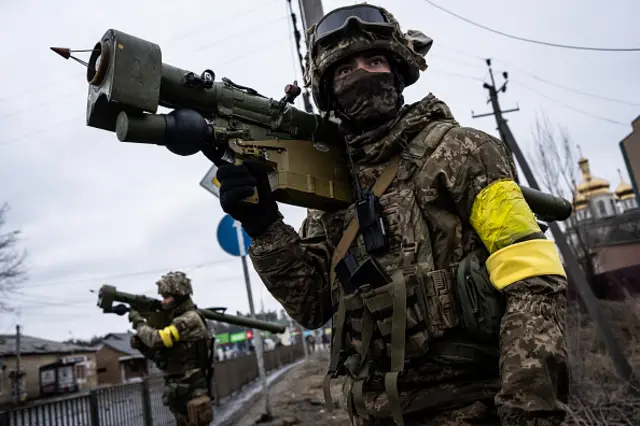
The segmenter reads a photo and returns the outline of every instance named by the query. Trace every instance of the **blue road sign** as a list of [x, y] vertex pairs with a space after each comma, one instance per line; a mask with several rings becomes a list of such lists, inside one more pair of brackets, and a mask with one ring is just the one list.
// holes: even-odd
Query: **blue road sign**
[[[233, 256], [248, 255], [248, 249], [252, 243], [251, 239], [242, 227], [240, 223], [233, 219], [230, 215], [226, 214], [219, 224], [217, 231], [218, 242], [224, 251]], [[244, 244], [244, 249], [242, 254], [240, 250], [239, 239], [239, 232], [242, 237]]]

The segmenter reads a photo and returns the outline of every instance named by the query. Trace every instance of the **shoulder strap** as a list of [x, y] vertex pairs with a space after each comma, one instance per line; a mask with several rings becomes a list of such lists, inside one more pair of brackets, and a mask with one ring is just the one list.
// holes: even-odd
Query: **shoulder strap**
[[[335, 280], [335, 275], [334, 268], [346, 254], [349, 248], [355, 239], [359, 229], [359, 224], [357, 219], [357, 215], [354, 215], [348, 225], [334, 251], [331, 262], [330, 277], [331, 284], [333, 284]], [[387, 167], [386, 167], [373, 186], [372, 190], [375, 195], [379, 197], [384, 193], [396, 176], [399, 168], [400, 156], [398, 155], [392, 159]]]

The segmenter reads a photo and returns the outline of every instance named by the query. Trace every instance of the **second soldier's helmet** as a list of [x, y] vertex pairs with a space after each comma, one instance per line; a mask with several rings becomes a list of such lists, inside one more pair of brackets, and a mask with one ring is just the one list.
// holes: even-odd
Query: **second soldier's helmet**
[[191, 284], [191, 280], [187, 277], [185, 273], [178, 271], [170, 272], [162, 276], [156, 283], [158, 287], [158, 294], [162, 295], [178, 297], [186, 297], [193, 294], [193, 290]]
[[307, 30], [308, 51], [305, 60], [305, 86], [311, 86], [313, 99], [320, 110], [327, 111], [331, 109], [330, 97], [332, 92], [330, 81], [333, 67], [348, 56], [370, 50], [383, 50], [395, 66], [394, 71], [399, 80], [400, 91], [418, 80], [420, 71], [426, 70], [427, 66], [425, 58], [433, 43], [432, 39], [418, 31], [410, 30], [406, 33], [402, 32], [399, 24], [390, 12], [383, 8], [363, 3], [336, 9], [328, 13]]

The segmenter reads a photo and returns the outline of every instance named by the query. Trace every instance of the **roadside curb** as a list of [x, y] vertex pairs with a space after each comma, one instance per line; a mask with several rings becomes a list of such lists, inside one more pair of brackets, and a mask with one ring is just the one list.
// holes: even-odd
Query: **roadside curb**
[[[245, 409], [248, 406], [255, 404], [262, 396], [262, 388], [258, 385], [244, 395], [239, 396], [237, 400], [229, 402], [229, 405], [236, 406], [231, 409], [224, 412], [220, 419], [215, 416], [216, 413], [214, 408], [214, 421], [210, 426], [232, 426], [241, 418], [246, 414]], [[272, 386], [284, 378], [284, 376], [294, 368], [305, 362], [305, 357], [299, 360], [282, 368], [282, 369], [267, 376], [267, 386], [270, 390]]]

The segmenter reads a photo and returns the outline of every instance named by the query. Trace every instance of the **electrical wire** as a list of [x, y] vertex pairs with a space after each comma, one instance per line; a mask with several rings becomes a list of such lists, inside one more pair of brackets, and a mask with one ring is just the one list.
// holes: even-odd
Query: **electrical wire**
[[483, 79], [478, 77], [461, 74], [449, 71], [433, 69], [429, 69], [428, 73], [429, 72], [446, 75], [456, 77], [467, 79], [475, 81], [484, 82], [484, 80]]
[[[116, 274], [98, 277], [86, 278], [71, 280], [66, 279], [62, 280], [44, 281], [38, 282], [32, 285], [23, 285], [22, 288], [27, 289], [42, 287], [48, 287], [69, 284], [86, 283], [100, 281], [105, 281], [117, 279], [128, 278], [138, 276], [151, 275], [163, 273], [172, 268], [170, 268], [165, 267], [151, 270], [136, 271], [127, 273]], [[236, 259], [224, 259], [222, 260], [218, 260], [210, 261], [188, 266], [184, 266], [180, 268], [173, 268], [174, 269], [182, 270], [192, 268], [198, 269], [228, 263]]]
[[[507, 66], [515, 70], [515, 72], [520, 73], [530, 78], [549, 85], [584, 96], [592, 98], [635, 107], [640, 107], [640, 103], [604, 96], [578, 89], [559, 83], [550, 80], [528, 72], [503, 59], [497, 58], [490, 58], [496, 61], [501, 62]], [[470, 66], [475, 67], [482, 67], [482, 64], [474, 64], [469, 62], [456, 60], [439, 54], [430, 54], [430, 56], [435, 56], [445, 60]], [[440, 45], [440, 47], [471, 57], [485, 61], [487, 59], [471, 53], [446, 46]]]
[[[296, 44], [293, 35], [293, 30], [287, 32], [289, 41], [291, 47], [291, 51], [292, 73], [294, 80], [297, 79], [296, 62], [296, 53], [295, 55], [296, 48]], [[285, 5], [285, 16], [288, 17], [290, 13], [291, 7], [291, 3], [287, 1], [288, 5]]]
[[534, 74], [529, 73], [503, 60], [498, 59], [498, 61], [502, 62], [514, 69], [518, 72], [543, 83], [565, 90], [584, 96], [607, 101], [621, 104], [636, 107], [640, 107], [640, 103], [632, 102], [615, 98], [607, 97], [600, 95], [592, 93], [587, 92], [564, 85], [545, 79]]
[[467, 23], [485, 30], [508, 38], [530, 43], [553, 47], [577, 50], [597, 51], [616, 52], [631, 52], [640, 51], [640, 47], [626, 48], [608, 48], [571, 45], [548, 42], [537, 40], [527, 38], [506, 33], [473, 21], [447, 9], [430, 0], [424, 0], [425, 2], [438, 9], [463, 21]]
[[[301, 71], [303, 80], [306, 73], [305, 68], [304, 60], [301, 53], [302, 41], [301, 43], [302, 37], [297, 25], [297, 17], [293, 10], [291, 0], [287, 0], [289, 6], [292, 28], [293, 33], [296, 44], [296, 50]], [[313, 106], [310, 100], [310, 95], [309, 91], [306, 87], [302, 87], [302, 96], [304, 105], [306, 112], [310, 113], [314, 113]]]
[[562, 102], [543, 94], [536, 90], [522, 83], [517, 81], [512, 82], [536, 94], [541, 97], [559, 105], [565, 108], [591, 117], [603, 121], [622, 126], [628, 128], [630, 124], [604, 117], [598, 115], [566, 104]]
[[[65, 119], [52, 123], [51, 124], [41, 128], [37, 128], [32, 131], [15, 137], [0, 141], [0, 147], [12, 144], [19, 141], [44, 132], [65, 124], [77, 119], [81, 119], [85, 118], [85, 113], [81, 113]], [[277, 42], [284, 40], [286, 36], [280, 36], [282, 37], [265, 42], [255, 46], [249, 50], [244, 50], [242, 54], [228, 58], [224, 61], [217, 63], [217, 66], [225, 65], [246, 57], [259, 51], [266, 52], [264, 48]], [[44, 104], [49, 102], [43, 102]]]
[[[175, 37], [171, 37], [159, 43], [163, 45], [188, 38], [194, 35], [198, 35], [210, 30], [214, 26], [222, 23], [233, 22], [235, 18], [248, 14], [258, 12], [266, 6], [276, 2], [277, 0], [270, 0], [266, 1], [262, 1], [260, 5], [247, 8], [233, 14], [211, 22], [207, 22], [206, 27], [191, 31]], [[56, 83], [66, 80], [74, 80], [77, 78], [86, 75], [84, 71], [76, 73], [36, 86], [32, 86], [28, 89], [24, 91], [9, 95], [9, 96], [0, 98], [0, 102], [6, 102], [17, 96], [23, 95], [38, 91], [42, 91], [42, 89], [59, 87]]]
[[[64, 99], [73, 97], [78, 94], [72, 92], [62, 96], [58, 96], [32, 104], [24, 108], [8, 112], [0, 115], [0, 119], [4, 118], [25, 112], [30, 112], [34, 108], [57, 102]], [[198, 52], [205, 51], [226, 41], [244, 35], [248, 34], [248, 28], [242, 28], [240, 31], [232, 33], [224, 37], [192, 50], [180, 50], [178, 56]], [[261, 25], [249, 27], [253, 30], [264, 27], [283, 20], [288, 17], [278, 17], [278, 18], [263, 22]], [[233, 57], [231, 61], [227, 60], [216, 63], [217, 66], [231, 62], [244, 56], [250, 52], [244, 51], [245, 52], [241, 55]], [[258, 49], [252, 49], [251, 52], [253, 52]], [[4, 145], [6, 143], [0, 143], [0, 146]]]

